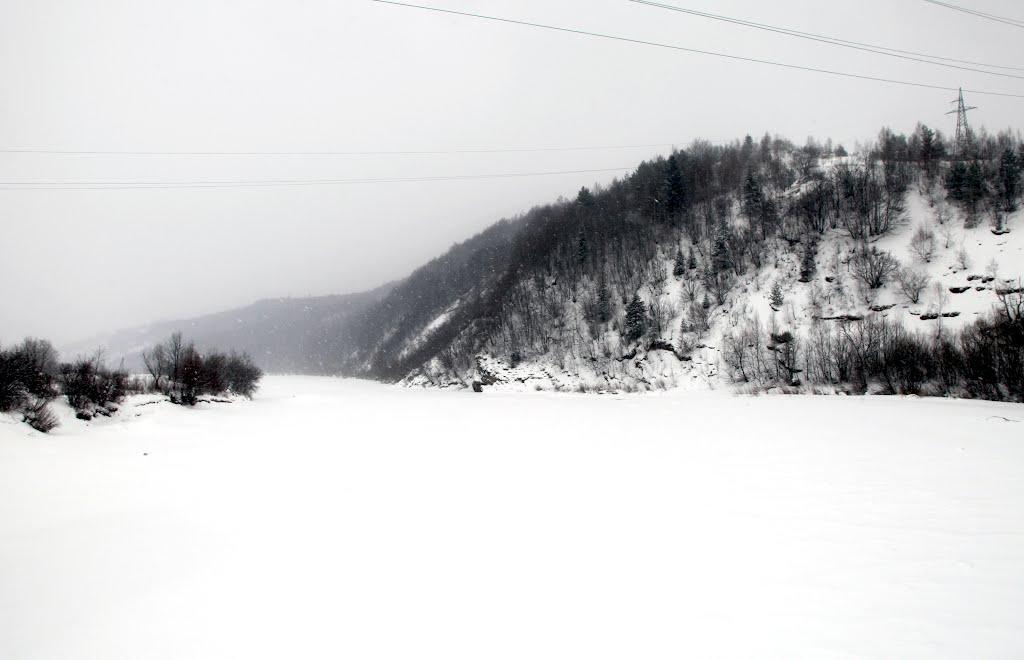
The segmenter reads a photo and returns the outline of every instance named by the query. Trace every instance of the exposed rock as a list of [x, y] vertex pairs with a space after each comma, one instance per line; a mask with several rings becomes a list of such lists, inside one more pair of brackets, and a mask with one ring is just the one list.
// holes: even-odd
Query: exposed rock
[[828, 316], [822, 316], [818, 317], [817, 316], [818, 320], [827, 321], [859, 321], [863, 320], [863, 316], [859, 315], [849, 314], [844, 315]]

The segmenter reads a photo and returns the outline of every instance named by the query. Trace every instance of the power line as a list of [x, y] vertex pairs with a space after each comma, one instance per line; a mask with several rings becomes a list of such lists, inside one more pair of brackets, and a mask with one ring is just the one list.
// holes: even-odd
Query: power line
[[1021, 28], [1024, 28], [1024, 21], [988, 13], [956, 5], [938, 0], [923, 0], [928, 3], [989, 20]]
[[7, 154], [87, 155], [163, 156], [405, 156], [430, 155], [522, 153], [615, 150], [671, 147], [678, 143], [660, 143], [654, 144], [612, 145], [596, 146], [526, 147], [512, 147], [444, 150], [368, 151], [149, 151], [127, 150], [83, 150], [23, 149], [16, 148], [0, 149], [0, 153]]
[[347, 179], [302, 179], [203, 181], [0, 181], [0, 190], [111, 190], [177, 188], [231, 188], [285, 186], [342, 185], [482, 180], [561, 175], [618, 172], [636, 169], [633, 167], [534, 172], [462, 175]]
[[937, 66], [1010, 78], [1024, 79], [1024, 76], [980, 69], [953, 63], [969, 64], [994, 68], [1023, 71], [1024, 68], [999, 65], [993, 65], [900, 50], [858, 42], [741, 19], [714, 14], [648, 0], [626, 0], [633, 3], [644, 5], [757, 29], [779, 34], [855, 50]]
[[[493, 21], [624, 42], [717, 57], [734, 60], [850, 78], [914, 87], [947, 91], [959, 91], [957, 87], [915, 82], [846, 72], [730, 54], [620, 36], [499, 17], [401, 2], [394, 0], [370, 0], [371, 2]], [[965, 89], [964, 91], [976, 94], [1015, 98], [1024, 98], [1024, 94]]]

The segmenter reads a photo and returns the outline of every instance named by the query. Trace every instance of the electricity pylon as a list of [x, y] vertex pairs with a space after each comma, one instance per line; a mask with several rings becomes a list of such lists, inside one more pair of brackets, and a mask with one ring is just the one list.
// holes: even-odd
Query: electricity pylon
[[954, 155], [957, 157], [964, 157], [969, 153], [971, 145], [971, 134], [968, 122], [967, 113], [972, 110], [977, 109], [975, 106], [966, 106], [962, 88], [960, 88], [958, 99], [951, 101], [951, 103], [957, 104], [957, 108], [945, 114], [957, 114], [957, 124], [954, 148]]

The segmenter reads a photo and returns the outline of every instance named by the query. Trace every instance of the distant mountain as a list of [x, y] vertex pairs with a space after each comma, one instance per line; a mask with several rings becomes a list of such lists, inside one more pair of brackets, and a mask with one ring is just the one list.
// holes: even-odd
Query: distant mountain
[[248, 352], [263, 369], [272, 373], [332, 374], [337, 372], [337, 351], [346, 351], [345, 340], [348, 325], [384, 298], [394, 285], [389, 283], [370, 291], [352, 294], [311, 297], [267, 299], [242, 308], [193, 318], [162, 322], [135, 328], [122, 330], [64, 347], [60, 352], [67, 357], [93, 352], [97, 346], [103, 346], [109, 361], [115, 364], [123, 358], [130, 369], [141, 370], [141, 352], [179, 330], [201, 349], [235, 350]]

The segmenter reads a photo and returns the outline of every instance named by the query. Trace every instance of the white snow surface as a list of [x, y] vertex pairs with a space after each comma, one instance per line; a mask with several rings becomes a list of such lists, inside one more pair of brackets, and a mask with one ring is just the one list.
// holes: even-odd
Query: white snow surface
[[589, 395], [421, 390], [314, 377], [268, 377], [255, 400], [186, 408], [131, 399], [114, 418], [89, 425], [69, 417], [51, 436], [40, 435], [8, 417], [0, 417], [0, 657], [21, 660], [237, 658], [488, 658], [1008, 658], [1024, 656], [1024, 405], [889, 397], [736, 396], [722, 392]]

